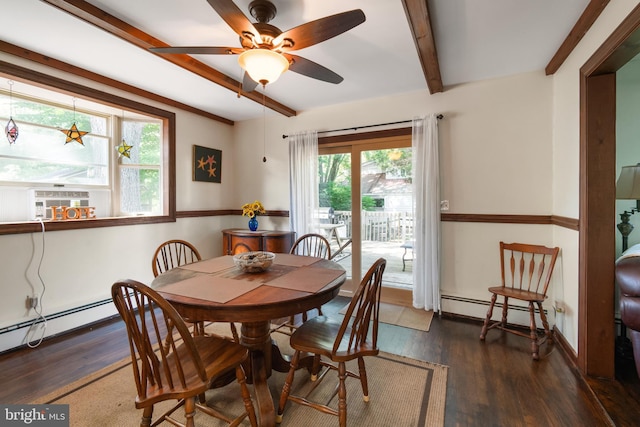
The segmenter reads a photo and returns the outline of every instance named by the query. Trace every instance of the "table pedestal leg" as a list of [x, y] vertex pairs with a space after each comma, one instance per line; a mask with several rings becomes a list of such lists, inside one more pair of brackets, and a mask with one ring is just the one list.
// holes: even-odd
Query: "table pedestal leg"
[[[270, 335], [270, 321], [265, 322], [242, 322], [240, 343], [250, 350], [250, 362], [244, 366], [248, 384], [253, 384], [255, 393], [259, 426], [275, 427], [275, 407], [267, 381], [271, 374], [273, 369], [280, 372], [289, 372], [289, 362], [288, 357], [284, 357]], [[305, 354], [300, 360], [298, 368], [305, 368], [311, 370], [313, 358]]]
[[275, 406], [268, 386], [267, 379], [271, 374], [271, 362], [272, 348], [270, 333], [270, 322], [251, 322], [243, 323], [241, 329], [241, 344], [250, 349], [250, 363], [245, 368], [248, 383], [253, 384], [255, 393], [259, 427], [271, 427], [275, 426]]

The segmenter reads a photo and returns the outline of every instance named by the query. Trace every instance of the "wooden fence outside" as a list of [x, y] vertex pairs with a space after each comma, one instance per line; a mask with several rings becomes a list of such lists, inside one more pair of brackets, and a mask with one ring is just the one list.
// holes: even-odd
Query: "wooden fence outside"
[[[362, 241], [397, 242], [405, 242], [413, 239], [413, 217], [411, 212], [394, 212], [372, 211], [362, 211], [363, 236]], [[352, 211], [336, 211], [332, 222], [345, 224], [345, 230], [338, 231], [348, 237], [352, 235]]]

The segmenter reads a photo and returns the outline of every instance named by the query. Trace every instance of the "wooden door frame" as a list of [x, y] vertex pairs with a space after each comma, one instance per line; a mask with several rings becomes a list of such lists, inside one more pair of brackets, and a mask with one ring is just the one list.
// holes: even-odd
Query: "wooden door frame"
[[615, 132], [616, 72], [640, 52], [640, 5], [638, 5], [596, 51], [580, 69], [580, 187], [579, 240], [579, 293], [578, 348], [577, 363], [582, 372], [590, 376], [610, 378], [615, 378], [615, 285], [614, 274], [615, 252], [615, 203], [616, 137]]

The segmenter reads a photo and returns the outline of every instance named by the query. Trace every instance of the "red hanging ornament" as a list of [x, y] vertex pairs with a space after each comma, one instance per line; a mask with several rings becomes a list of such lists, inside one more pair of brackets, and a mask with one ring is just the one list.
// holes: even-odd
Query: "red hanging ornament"
[[8, 82], [10, 89], [10, 118], [5, 127], [5, 134], [10, 144], [11, 145], [15, 143], [19, 135], [19, 131], [18, 127], [14, 121], [12, 117], [12, 87], [14, 82], [10, 79]]
[[5, 128], [5, 133], [8, 140], [10, 144], [14, 144], [18, 138], [19, 132], [18, 126], [15, 123], [11, 116]]

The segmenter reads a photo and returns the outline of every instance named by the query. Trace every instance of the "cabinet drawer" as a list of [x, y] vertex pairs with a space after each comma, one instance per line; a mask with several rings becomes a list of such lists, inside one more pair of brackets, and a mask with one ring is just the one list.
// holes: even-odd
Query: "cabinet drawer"
[[228, 255], [233, 255], [239, 253], [254, 251], [267, 251], [277, 253], [288, 253], [295, 240], [295, 232], [289, 231], [279, 231], [273, 230], [257, 231], [253, 232], [248, 230], [237, 229], [222, 230], [223, 236], [223, 254]]

